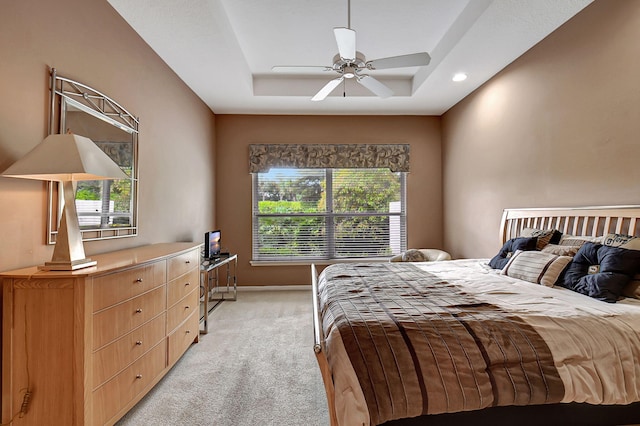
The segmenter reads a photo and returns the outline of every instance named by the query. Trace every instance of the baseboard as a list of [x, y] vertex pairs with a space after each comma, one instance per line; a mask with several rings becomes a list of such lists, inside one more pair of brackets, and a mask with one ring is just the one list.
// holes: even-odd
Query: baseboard
[[237, 288], [239, 292], [244, 291], [287, 291], [296, 290], [309, 291], [312, 289], [311, 285], [275, 285], [271, 286], [238, 286]]

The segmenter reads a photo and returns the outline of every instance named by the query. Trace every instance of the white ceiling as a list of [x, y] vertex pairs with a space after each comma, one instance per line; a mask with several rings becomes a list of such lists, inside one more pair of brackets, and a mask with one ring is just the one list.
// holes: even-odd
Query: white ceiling
[[[356, 47], [368, 60], [426, 51], [432, 56], [429, 66], [367, 72], [396, 92], [392, 98], [379, 99], [351, 79], [339, 86], [325, 101], [313, 102], [309, 99], [331, 79], [338, 77], [334, 72], [287, 74], [271, 72], [275, 65], [330, 65], [337, 50], [333, 27], [348, 27], [348, 0], [107, 0], [168, 65], [217, 114], [373, 114], [440, 115], [446, 111], [594, 0], [351, 0], [351, 28], [357, 32]], [[469, 77], [465, 82], [455, 83], [451, 79], [456, 72], [466, 72]]]

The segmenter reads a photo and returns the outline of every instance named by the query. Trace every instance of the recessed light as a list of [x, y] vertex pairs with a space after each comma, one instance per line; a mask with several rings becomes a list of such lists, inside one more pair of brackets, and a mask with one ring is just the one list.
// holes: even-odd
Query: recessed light
[[467, 74], [465, 73], [457, 73], [453, 76], [452, 80], [455, 82], [459, 82], [463, 81], [467, 79]]

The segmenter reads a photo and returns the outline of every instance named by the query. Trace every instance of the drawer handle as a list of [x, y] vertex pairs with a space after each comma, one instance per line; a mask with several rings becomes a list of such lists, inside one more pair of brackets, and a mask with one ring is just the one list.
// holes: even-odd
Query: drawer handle
[[143, 282], [143, 278], [138, 278], [137, 277], [136, 282], [140, 283]]
[[142, 309], [141, 308], [137, 308], [135, 311], [135, 313], [142, 313]]
[[136, 377], [136, 379], [142, 379], [142, 374], [137, 374]]
[[186, 263], [189, 264], [190, 264], [190, 260], [186, 260]]
[[143, 342], [140, 340], [139, 340], [135, 342], [136, 345], [141, 346]]
[[190, 284], [190, 282], [186, 282], [185, 285], [185, 286], [189, 286]]
[[185, 305], [185, 309], [190, 309], [190, 305]]
[[186, 330], [185, 332], [186, 334], [190, 334], [192, 332], [190, 330]]

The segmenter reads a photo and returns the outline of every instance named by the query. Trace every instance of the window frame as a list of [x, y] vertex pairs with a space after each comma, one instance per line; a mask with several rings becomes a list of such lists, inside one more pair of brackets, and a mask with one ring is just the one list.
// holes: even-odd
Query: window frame
[[[386, 261], [391, 257], [407, 249], [407, 201], [406, 180], [408, 172], [398, 172], [400, 177], [400, 212], [390, 212], [335, 213], [333, 207], [333, 175], [335, 170], [340, 170], [344, 168], [324, 168], [325, 180], [325, 197], [327, 210], [323, 212], [311, 213], [259, 213], [259, 186], [258, 181], [259, 173], [252, 173], [252, 257], [250, 264], [256, 266], [264, 265], [311, 264], [323, 264], [365, 261]], [[305, 217], [325, 217], [326, 243], [325, 257], [318, 257], [296, 256], [271, 258], [267, 255], [259, 255], [260, 248], [258, 242], [259, 222], [258, 217]], [[383, 256], [353, 257], [336, 257], [335, 230], [335, 219], [343, 217], [373, 217], [371, 216], [398, 217], [400, 229], [400, 244], [399, 251]], [[304, 170], [309, 167], [299, 167], [293, 169]], [[370, 169], [368, 168], [354, 168], [358, 169]]]

